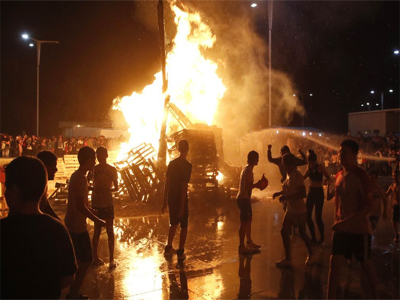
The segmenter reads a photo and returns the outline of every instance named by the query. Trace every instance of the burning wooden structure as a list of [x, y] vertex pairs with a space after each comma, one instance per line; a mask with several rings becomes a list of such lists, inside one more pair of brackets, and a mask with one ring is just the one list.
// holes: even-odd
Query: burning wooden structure
[[117, 170], [121, 176], [120, 189], [118, 193], [121, 195], [129, 195], [131, 199], [143, 202], [147, 202], [154, 198], [158, 189], [162, 189], [162, 185], [164, 174], [161, 173], [155, 162], [156, 153], [152, 145], [147, 143], [143, 143], [129, 151], [125, 159], [115, 163]]

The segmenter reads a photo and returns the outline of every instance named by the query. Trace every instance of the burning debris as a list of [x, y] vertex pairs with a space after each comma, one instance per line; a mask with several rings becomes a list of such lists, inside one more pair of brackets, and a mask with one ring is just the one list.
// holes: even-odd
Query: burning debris
[[[192, 164], [193, 167], [190, 185], [190, 192], [192, 196], [202, 196], [209, 195], [215, 200], [221, 192], [230, 196], [231, 187], [236, 187], [237, 185], [240, 172], [240, 168], [232, 167], [225, 163], [221, 157], [223, 152], [219, 153], [217, 149], [222, 149], [222, 130], [214, 126], [208, 126], [195, 124], [192, 129], [183, 129], [172, 134], [167, 138], [169, 158], [173, 159], [178, 156], [178, 151], [176, 147], [178, 141], [184, 139], [189, 142], [190, 148], [188, 159]], [[162, 193], [165, 176], [165, 171], [157, 165], [156, 156], [157, 155], [152, 145], [147, 143], [143, 143], [129, 151], [126, 158], [120, 161], [115, 163], [116, 168], [120, 175], [121, 182], [120, 185], [119, 196], [129, 195], [132, 200], [142, 202], [150, 202]], [[217, 140], [215, 133], [219, 134]]]
[[156, 195], [157, 190], [162, 189], [162, 185], [164, 174], [157, 168], [155, 160], [156, 153], [152, 145], [147, 143], [143, 143], [129, 151], [126, 158], [120, 161], [115, 163], [117, 170], [121, 176], [120, 190], [117, 192], [120, 196], [125, 195], [129, 195], [131, 199], [142, 202], [150, 202]]

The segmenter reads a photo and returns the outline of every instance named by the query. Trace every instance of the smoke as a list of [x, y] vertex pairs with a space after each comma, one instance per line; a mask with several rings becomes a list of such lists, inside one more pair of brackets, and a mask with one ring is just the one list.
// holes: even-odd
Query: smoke
[[[215, 46], [209, 51], [205, 51], [205, 55], [219, 62], [220, 66], [218, 73], [227, 89], [226, 93], [220, 102], [215, 121], [225, 131], [230, 131], [240, 135], [255, 129], [268, 127], [268, 44], [256, 33], [255, 20], [249, 7], [249, 3], [220, 1], [216, 2], [189, 2], [185, 3], [192, 9], [200, 12], [203, 19], [211, 28], [217, 39]], [[282, 72], [272, 69], [272, 125], [287, 125], [291, 120], [294, 113], [303, 114], [304, 110], [293, 95], [296, 92], [289, 77]]]
[[[265, 40], [256, 33], [255, 15], [251, 15], [248, 2], [206, 1], [174, 2], [181, 8], [199, 12], [204, 22], [209, 25], [217, 40], [212, 50], [204, 49], [204, 55], [219, 64], [218, 73], [227, 89], [220, 103], [213, 122], [224, 130], [224, 136], [232, 136], [236, 138], [252, 130], [268, 127], [268, 70], [268, 46]], [[304, 114], [304, 109], [292, 95], [296, 92], [289, 77], [282, 72], [272, 69], [272, 124], [284, 126], [290, 122], [294, 114]], [[156, 1], [137, 2], [133, 16], [136, 22], [140, 21], [147, 30], [155, 33], [158, 29]], [[173, 14], [169, 7], [164, 2], [167, 44], [175, 36], [176, 30], [173, 21]], [[171, 46], [167, 45], [167, 51]]]

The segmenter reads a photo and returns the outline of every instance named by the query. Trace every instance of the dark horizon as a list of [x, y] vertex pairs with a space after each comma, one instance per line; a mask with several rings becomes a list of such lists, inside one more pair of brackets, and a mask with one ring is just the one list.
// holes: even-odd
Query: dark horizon
[[[153, 75], [160, 70], [160, 61], [157, 23], [152, 28], [137, 16], [144, 8], [153, 16], [156, 2], [131, 1], [111, 2], [21, 2], [1, 1], [1, 110], [0, 131], [15, 135], [20, 134], [24, 130], [30, 134], [36, 133], [36, 47], [31, 48], [20, 36], [26, 32], [38, 39], [61, 41], [59, 45], [48, 44], [42, 45], [40, 73], [40, 136], [59, 134], [58, 123], [63, 121], [110, 122], [108, 113], [115, 97], [129, 95], [134, 91], [140, 91], [152, 81]], [[305, 126], [318, 128], [325, 131], [343, 133], [347, 131], [347, 113], [364, 110], [360, 104], [368, 102], [380, 104], [380, 93], [370, 94], [371, 90], [384, 90], [393, 89], [393, 93], [385, 93], [385, 108], [399, 108], [399, 56], [392, 52], [399, 49], [399, 18], [400, 2], [343, 2], [339, 1], [319, 2], [309, 2], [275, 1], [272, 37], [272, 66], [289, 77], [298, 91], [305, 95], [311, 93], [313, 97], [303, 97], [306, 112]], [[266, 2], [260, 2], [254, 17], [256, 32], [268, 44], [268, 26]], [[234, 1], [225, 3], [230, 9], [251, 10], [249, 1]], [[261, 109], [253, 130], [265, 128], [265, 111]], [[295, 116], [288, 126], [297, 127], [301, 125], [301, 116]], [[198, 5], [205, 14], [207, 10], [201, 2], [191, 2], [192, 7]], [[222, 7], [214, 13], [229, 14], [228, 8]]]

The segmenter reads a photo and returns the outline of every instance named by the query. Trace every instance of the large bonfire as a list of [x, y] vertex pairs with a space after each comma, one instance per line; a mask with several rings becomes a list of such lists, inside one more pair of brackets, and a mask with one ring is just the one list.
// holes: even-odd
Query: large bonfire
[[[170, 101], [176, 105], [193, 123], [204, 123], [212, 126], [219, 101], [224, 95], [226, 88], [217, 74], [218, 65], [213, 61], [204, 57], [202, 51], [213, 47], [216, 41], [216, 37], [211, 31], [210, 27], [203, 22], [200, 15], [185, 8], [180, 10], [175, 3], [171, 3], [171, 8], [175, 16], [174, 20], [177, 27], [177, 32], [173, 40], [173, 49], [167, 54], [166, 65], [168, 80], [168, 88], [167, 92], [170, 96]], [[129, 126], [130, 141], [121, 145], [120, 157], [136, 146], [144, 142], [152, 144], [156, 151], [158, 150], [161, 124], [163, 112], [164, 98], [162, 91], [162, 75], [161, 71], [154, 75], [155, 79], [152, 84], [148, 85], [140, 93], [134, 92], [129, 96], [115, 99], [113, 109], [120, 110]]]

